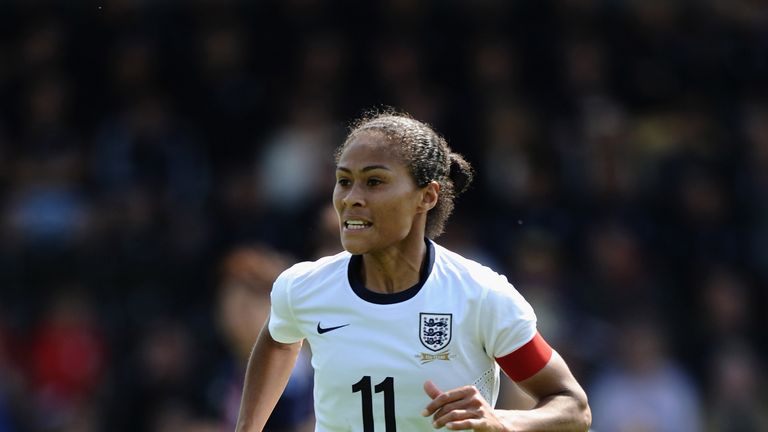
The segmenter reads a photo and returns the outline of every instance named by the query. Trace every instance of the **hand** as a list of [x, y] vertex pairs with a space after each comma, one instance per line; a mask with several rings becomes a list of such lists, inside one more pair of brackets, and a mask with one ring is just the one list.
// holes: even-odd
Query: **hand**
[[494, 432], [502, 432], [507, 430], [495, 413], [493, 409], [474, 386], [466, 386], [442, 392], [432, 381], [425, 381], [424, 390], [432, 400], [422, 413], [423, 417], [433, 415], [433, 426], [437, 429], [444, 427], [450, 430], [468, 430]]

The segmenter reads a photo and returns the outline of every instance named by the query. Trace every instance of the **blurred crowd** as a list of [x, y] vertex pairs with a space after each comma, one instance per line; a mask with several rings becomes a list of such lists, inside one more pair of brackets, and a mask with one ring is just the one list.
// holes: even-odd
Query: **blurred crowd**
[[[567, 360], [589, 394], [596, 431], [768, 431], [768, 165], [768, 4], [758, 0], [335, 1], [308, 0], [68, 1], [17, 0], [0, 2], [0, 432], [229, 431], [237, 410], [244, 360], [266, 312], [270, 280], [290, 263], [340, 251], [334, 213], [329, 206], [334, 179], [332, 152], [343, 141], [348, 123], [369, 108], [391, 105], [433, 125], [478, 171], [477, 183], [460, 201], [440, 243], [505, 274], [536, 308], [542, 333]], [[311, 417], [311, 376], [304, 353], [272, 430], [303, 431]], [[514, 408], [529, 402], [507, 381], [500, 405]]]

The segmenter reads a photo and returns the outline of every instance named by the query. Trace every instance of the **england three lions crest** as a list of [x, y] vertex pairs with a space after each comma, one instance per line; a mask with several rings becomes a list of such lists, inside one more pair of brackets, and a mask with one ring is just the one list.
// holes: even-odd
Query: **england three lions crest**
[[442, 350], [450, 343], [452, 334], [452, 314], [420, 313], [419, 335], [421, 343], [430, 350], [436, 352]]

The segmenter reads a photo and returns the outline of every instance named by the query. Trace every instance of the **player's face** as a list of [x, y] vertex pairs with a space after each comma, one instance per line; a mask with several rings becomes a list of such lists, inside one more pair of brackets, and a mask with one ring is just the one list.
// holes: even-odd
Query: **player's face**
[[398, 247], [405, 240], [417, 235], [422, 242], [423, 230], [415, 229], [424, 224], [428, 209], [424, 204], [425, 188], [418, 188], [407, 166], [400, 159], [386, 138], [376, 133], [365, 133], [359, 135], [350, 142], [339, 158], [336, 173], [336, 183], [333, 196], [333, 202], [339, 218], [342, 246], [352, 254], [361, 254], [381, 251], [391, 247]]

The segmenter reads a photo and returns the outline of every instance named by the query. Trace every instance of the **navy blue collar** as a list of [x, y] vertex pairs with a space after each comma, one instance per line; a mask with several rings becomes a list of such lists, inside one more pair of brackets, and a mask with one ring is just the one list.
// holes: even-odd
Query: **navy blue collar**
[[362, 280], [362, 255], [352, 255], [348, 265], [348, 280], [352, 289], [358, 297], [368, 302], [376, 304], [394, 304], [408, 300], [416, 295], [425, 283], [431, 272], [434, 264], [435, 256], [434, 246], [431, 241], [425, 238], [425, 242], [427, 247], [427, 254], [426, 258], [423, 262], [420, 272], [419, 281], [414, 285], [406, 290], [391, 294], [374, 292], [366, 288]]

